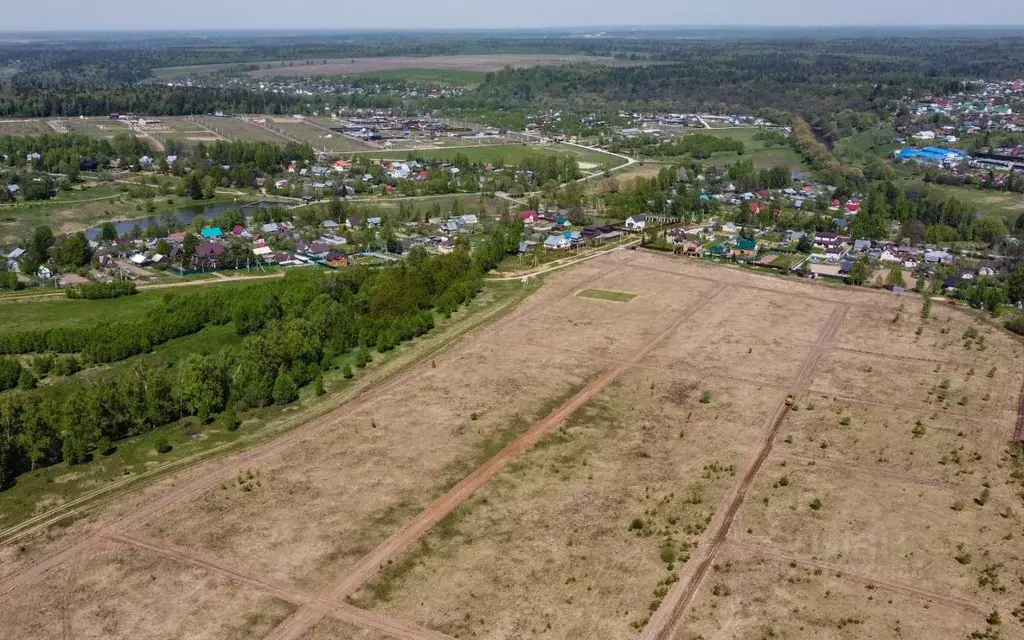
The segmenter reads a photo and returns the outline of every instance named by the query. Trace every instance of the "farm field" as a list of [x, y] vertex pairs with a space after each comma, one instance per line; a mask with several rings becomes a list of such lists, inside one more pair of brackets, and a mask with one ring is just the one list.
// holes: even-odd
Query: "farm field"
[[340, 133], [329, 130], [331, 126], [338, 126], [338, 123], [326, 124], [311, 118], [301, 120], [292, 118], [274, 117], [267, 117], [267, 126], [277, 130], [292, 138], [311, 145], [314, 149], [341, 152], [361, 151], [375, 148], [371, 146]]
[[267, 141], [279, 144], [286, 144], [288, 139], [265, 128], [239, 118], [229, 117], [198, 116], [195, 121], [218, 136], [234, 141], [238, 140], [245, 141]]
[[494, 163], [500, 161], [510, 164], [517, 163], [528, 157], [540, 155], [557, 155], [568, 154], [576, 157], [578, 162], [603, 166], [609, 168], [624, 164], [624, 160], [607, 154], [565, 145], [519, 145], [470, 146], [439, 149], [375, 151], [362, 154], [370, 157], [397, 160], [405, 160], [411, 157], [429, 160], [451, 160], [457, 155], [464, 155], [472, 161]]
[[[85, 554], [96, 605], [119, 596], [106, 578], [130, 588], [151, 571], [132, 564], [144, 552], [174, 563], [164, 576], [179, 580], [198, 603], [216, 609], [195, 637], [229, 637], [244, 623], [273, 640], [334, 638], [636, 638], [674, 640], [753, 638], [955, 638], [986, 630], [992, 610], [1000, 611], [1002, 638], [1022, 637], [1021, 525], [1024, 454], [1011, 448], [1023, 378], [1021, 342], [966, 312], [942, 306], [922, 320], [920, 298], [778, 278], [641, 251], [614, 251], [556, 273], [514, 310], [358, 400], [257, 449], [148, 489], [143, 496], [118, 499], [96, 514], [22, 542], [26, 551], [0, 546], [0, 617], [16, 609], [17, 630], [50, 629], [30, 602], [46, 601], [69, 583], [67, 559]], [[68, 607], [76, 635], [120, 637], [133, 623], [150, 636], [148, 597], [164, 583], [146, 578], [130, 599], [119, 600], [106, 624]], [[254, 597], [269, 613], [256, 620], [245, 607]], [[125, 565], [107, 569], [112, 542]], [[67, 552], [60, 542], [73, 534], [80, 541]]]

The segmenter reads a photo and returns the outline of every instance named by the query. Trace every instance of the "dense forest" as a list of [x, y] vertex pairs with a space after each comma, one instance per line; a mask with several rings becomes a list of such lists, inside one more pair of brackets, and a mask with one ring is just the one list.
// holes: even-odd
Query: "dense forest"
[[[506, 113], [549, 107], [600, 111], [607, 106], [643, 105], [670, 110], [747, 111], [775, 108], [804, 116], [821, 135], [859, 125], [860, 114], [884, 114], [892, 101], [910, 91], [940, 92], [957, 87], [963, 79], [1006, 78], [1019, 74], [1019, 61], [1024, 54], [1024, 38], [1012, 36], [974, 37], [928, 37], [896, 35], [869, 37], [815, 37], [804, 33], [753, 37], [680, 38], [654, 34], [650, 37], [546, 38], [525, 35], [421, 34], [371, 34], [239, 40], [227, 38], [108, 42], [50, 43], [0, 46], [0, 66], [16, 70], [0, 88], [0, 116], [100, 115], [118, 110], [158, 115], [208, 113], [217, 110], [256, 113], [305, 111], [323, 106], [398, 106], [395, 96], [339, 95], [295, 96], [236, 88], [229, 89], [170, 86], [150, 81], [154, 69], [177, 66], [237, 63], [236, 73], [272, 61], [319, 62], [338, 58], [513, 53], [569, 54], [615, 58], [621, 64], [579, 64], [518, 69], [489, 74], [479, 87], [461, 96], [428, 103], [430, 107], [456, 112], [483, 110]], [[428, 108], [427, 100], [404, 104]]]
[[[228, 290], [210, 290], [183, 295], [167, 294], [160, 305], [138, 320], [114, 324], [30, 330], [0, 335], [0, 350], [7, 354], [35, 355], [31, 369], [12, 357], [0, 357], [0, 389], [19, 388], [0, 394], [0, 486], [5, 486], [21, 472], [54, 462], [83, 463], [92, 452], [102, 453], [119, 439], [142, 433], [189, 415], [206, 422], [217, 414], [296, 401], [300, 387], [312, 383], [322, 387], [322, 371], [335, 367], [338, 357], [355, 351], [357, 365], [367, 363], [372, 349], [382, 353], [433, 328], [437, 314], [449, 315], [477, 294], [482, 285], [481, 275], [517, 247], [522, 224], [510, 222], [496, 228], [471, 256], [465, 245], [449, 255], [430, 256], [420, 248], [397, 266], [377, 269], [354, 267], [338, 272], [294, 271], [283, 280]], [[169, 369], [139, 362], [113, 369], [116, 373], [85, 373], [36, 389], [36, 375], [52, 372], [57, 361], [65, 374], [81, 365], [118, 362], [153, 349], [164, 342], [220, 325], [230, 325], [243, 339], [241, 345], [207, 355], [193, 352]]]

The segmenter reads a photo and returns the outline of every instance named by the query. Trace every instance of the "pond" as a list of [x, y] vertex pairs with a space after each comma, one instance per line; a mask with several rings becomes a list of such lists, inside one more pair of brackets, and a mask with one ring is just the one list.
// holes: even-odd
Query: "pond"
[[[151, 226], [170, 226], [171, 221], [176, 225], [187, 225], [198, 216], [202, 216], [207, 220], [211, 222], [219, 218], [226, 212], [232, 209], [241, 209], [246, 217], [250, 217], [253, 211], [259, 208], [282, 207], [292, 206], [293, 202], [259, 201], [241, 205], [235, 202], [204, 205], [202, 204], [179, 208], [167, 213], [141, 218], [118, 221], [114, 223], [118, 236], [131, 233], [137, 225], [144, 231]], [[102, 230], [101, 225], [89, 229], [84, 233], [88, 239], [96, 239], [100, 237]]]

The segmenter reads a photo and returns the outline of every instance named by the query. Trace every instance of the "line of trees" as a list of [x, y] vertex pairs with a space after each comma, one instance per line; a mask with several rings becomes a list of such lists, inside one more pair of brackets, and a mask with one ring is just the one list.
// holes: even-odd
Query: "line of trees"
[[[111, 374], [76, 375], [48, 388], [25, 388], [0, 394], [0, 486], [6, 486], [21, 472], [62, 461], [75, 465], [120, 439], [139, 434], [189, 415], [205, 422], [219, 413], [293, 402], [302, 387], [317, 380], [344, 354], [355, 352], [357, 364], [369, 361], [370, 348], [382, 353], [433, 328], [436, 314], [449, 315], [475, 296], [482, 286], [481, 275], [518, 246], [521, 223], [511, 220], [499, 226], [471, 255], [464, 243], [450, 255], [429, 255], [421, 248], [414, 249], [407, 260], [387, 268], [354, 267], [337, 272], [291, 271], [283, 280], [227, 290], [166, 295], [160, 305], [138, 321], [81, 328], [65, 327], [0, 334], [0, 353], [34, 354], [53, 363], [53, 354], [80, 354], [85, 363], [114, 362], [148, 350], [172, 338], [190, 334], [209, 326], [232, 324], [243, 343], [208, 355], [193, 353], [170, 367], [150, 366], [140, 362]], [[0, 388], [18, 387], [25, 371], [12, 357], [0, 359]]]

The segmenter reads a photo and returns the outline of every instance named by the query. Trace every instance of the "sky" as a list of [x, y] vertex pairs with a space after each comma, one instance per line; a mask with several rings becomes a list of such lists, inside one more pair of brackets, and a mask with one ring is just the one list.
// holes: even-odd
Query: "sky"
[[101, 0], [95, 3], [78, 0], [3, 0], [0, 10], [0, 31], [167, 29], [279, 29], [307, 28], [328, 29], [504, 28], [655, 25], [674, 26], [841, 26], [846, 25], [891, 26], [1024, 25], [1024, 0], [987, 0], [983, 3], [965, 3], [955, 0], [729, 0], [722, 2], [703, 0], [526, 0], [491, 2], [487, 0], [408, 0], [309, 2], [290, 3], [279, 0], [177, 0], [167, 3], [139, 2], [135, 0]]

